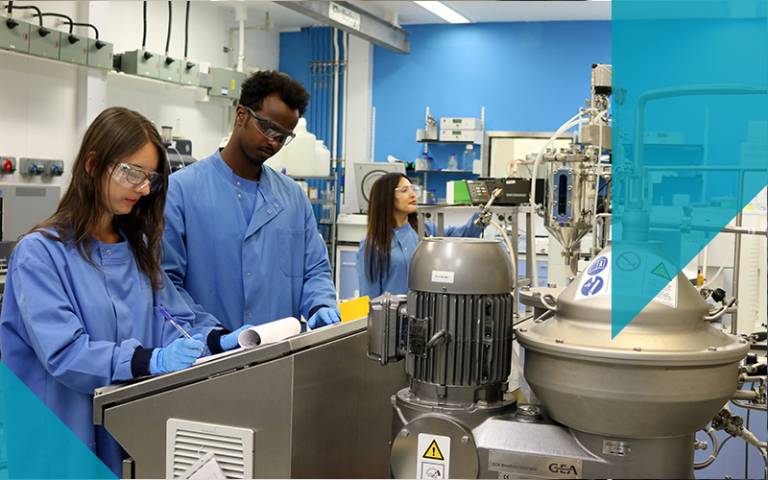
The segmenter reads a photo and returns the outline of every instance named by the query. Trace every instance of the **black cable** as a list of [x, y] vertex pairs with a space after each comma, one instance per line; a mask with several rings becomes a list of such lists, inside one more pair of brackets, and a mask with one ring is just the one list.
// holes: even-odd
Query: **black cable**
[[97, 28], [97, 27], [92, 24], [88, 23], [84, 23], [74, 22], [73, 25], [78, 26], [88, 27], [94, 30], [96, 40], [99, 40], [99, 32]]
[[63, 14], [55, 13], [43, 13], [39, 16], [48, 16], [66, 19], [69, 23], [69, 34], [67, 38], [69, 43], [73, 44], [77, 43], [80, 39], [73, 34], [74, 23], [71, 17]]
[[172, 17], [172, 1], [168, 1], [168, 27], [166, 43], [165, 50], [165, 54], [167, 58], [168, 55], [171, 35]]
[[[35, 10], [39, 19], [39, 26], [41, 30], [46, 30], [45, 36], [48, 32], [43, 25], [42, 14], [42, 13], [38, 7], [34, 6], [11, 6], [9, 2], [9, 8], [20, 10], [28, 9], [32, 9]], [[44, 33], [43, 35], [41, 31], [41, 35], [44, 36]]]
[[142, 45], [142, 50], [144, 50], [146, 45], [147, 22], [147, 0], [144, 0], [143, 5], [143, 24]]
[[42, 17], [46, 16], [62, 18], [67, 20], [69, 24], [69, 33], [72, 34], [73, 32], [73, 27], [74, 23], [71, 17], [68, 16], [63, 14], [53, 13], [42, 13], [38, 14], [34, 14], [33, 17], [39, 16]]
[[105, 43], [99, 40], [99, 32], [97, 28], [97, 27], [92, 24], [88, 23], [82, 23], [74, 22], [73, 25], [78, 26], [88, 27], [94, 30], [95, 34], [95, 47], [100, 50], [102, 48], [106, 45]]
[[33, 17], [38, 16], [38, 15], [42, 17], [46, 16], [53, 17], [62, 18], [67, 20], [69, 24], [69, 33], [73, 35], [73, 27], [74, 23], [71, 17], [68, 16], [63, 14], [55, 13], [40, 13], [42, 14], [37, 14], [33, 15]]
[[185, 33], [184, 54], [184, 58], [187, 59], [188, 53], [188, 40], [189, 20], [190, 6], [191, 2], [187, 0], [186, 4], [185, 23]]
[[12, 18], [11, 19], [12, 6], [13, 2], [9, 1], [7, 5], [8, 18], [7, 19], [5, 23], [8, 29], [12, 29], [18, 26], [19, 24], [17, 21]]

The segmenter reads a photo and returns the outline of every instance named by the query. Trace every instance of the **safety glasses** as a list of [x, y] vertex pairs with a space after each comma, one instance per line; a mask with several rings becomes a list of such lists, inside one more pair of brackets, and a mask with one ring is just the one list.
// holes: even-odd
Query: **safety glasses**
[[144, 189], [149, 184], [150, 191], [154, 191], [161, 185], [161, 175], [156, 172], [149, 172], [134, 166], [124, 163], [118, 163], [112, 171], [112, 179], [122, 186], [138, 190]]
[[411, 184], [412, 185], [407, 185], [398, 187], [394, 189], [396, 193], [404, 194], [417, 193], [416, 187], [415, 186]]
[[249, 107], [242, 105], [245, 110], [250, 116], [254, 118], [256, 127], [259, 132], [267, 138], [283, 146], [287, 145], [295, 137], [294, 133], [282, 127], [270, 120], [259, 116]]

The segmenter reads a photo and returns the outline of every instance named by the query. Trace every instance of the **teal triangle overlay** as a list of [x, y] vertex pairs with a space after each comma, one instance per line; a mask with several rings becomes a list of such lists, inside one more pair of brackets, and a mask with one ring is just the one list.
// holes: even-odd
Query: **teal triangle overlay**
[[650, 272], [668, 281], [672, 279], [672, 278], [668, 271], [663, 262], [661, 262]]
[[618, 335], [668, 283], [663, 275], [643, 274], [660, 267], [643, 263], [640, 271], [626, 268], [644, 260], [632, 256], [646, 250], [660, 254], [670, 279], [687, 266], [724, 227], [768, 185], [768, 2], [761, 0], [690, 0], [684, 1], [612, 0], [613, 115], [612, 336]]
[[52, 413], [24, 383], [4, 364], [0, 363], [0, 424], [2, 428], [0, 438], [0, 479], [16, 478], [43, 479], [51, 478], [92, 479], [112, 479], [116, 478], [110, 469], [100, 461], [96, 455], [82, 443], [78, 437]]

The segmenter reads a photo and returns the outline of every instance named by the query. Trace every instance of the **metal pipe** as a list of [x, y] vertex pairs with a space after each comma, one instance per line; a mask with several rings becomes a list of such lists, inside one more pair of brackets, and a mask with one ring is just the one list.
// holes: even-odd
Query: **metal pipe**
[[335, 167], [338, 156], [338, 125], [339, 121], [338, 117], [339, 113], [339, 62], [340, 56], [339, 52], [338, 31], [336, 28], [332, 28], [334, 61], [333, 68], [333, 88], [332, 111], [332, 150], [331, 152], [332, 166]]
[[766, 382], [767, 377], [765, 376], [758, 376], [742, 375], [739, 379], [745, 383], [762, 383]]
[[596, 254], [598, 249], [602, 250], [605, 245], [608, 234], [605, 232], [608, 232], [611, 224], [608, 221], [608, 219], [613, 217], [613, 213], [598, 213], [595, 217], [595, 228], [599, 222], [601, 218], [606, 218], [603, 221], [603, 226], [600, 230], [600, 242], [598, 245], [597, 238], [597, 228], [592, 229], [592, 253]]
[[752, 391], [738, 390], [733, 394], [732, 399], [739, 400], [753, 400], [759, 397], [759, 393]]
[[688, 230], [708, 232], [727, 233], [732, 233], [738, 235], [747, 235], [768, 236], [768, 231], [747, 227], [732, 227], [728, 226], [719, 228], [709, 225], [695, 225], [693, 224], [687, 225], [679, 223], [667, 222], [658, 222], [652, 221], [649, 226], [656, 228], [668, 228]]
[[749, 235], [768, 236], [768, 230], [762, 230], [754, 228], [746, 227], [727, 227], [722, 228], [720, 232], [727, 233], [733, 233], [739, 235], [745, 234]]
[[236, 68], [238, 72], [243, 72], [244, 63], [245, 57], [244, 51], [245, 37], [245, 20], [240, 18], [239, 22], [238, 39], [238, 55], [237, 66]]
[[[741, 235], [736, 235], [734, 243], [734, 267], [732, 283], [732, 296], [738, 300], [739, 288], [739, 279], [741, 267], [740, 265], [741, 261]], [[743, 172], [738, 175], [737, 192], [738, 197], [737, 202], [738, 207], [742, 205], [742, 192], [744, 180], [744, 174]], [[733, 312], [731, 315], [731, 334], [736, 335], [738, 331], [738, 312]], [[743, 212], [740, 208], [735, 220], [736, 226], [738, 228], [742, 227], [743, 216]]]
[[[345, 170], [348, 128], [348, 123], [349, 101], [348, 97], [349, 83], [349, 32], [343, 32], [344, 55], [343, 59], [344, 71], [342, 97], [343, 104], [342, 115], [341, 157], [341, 170], [345, 177]], [[344, 184], [339, 184], [337, 188], [339, 188]]]
[[[764, 94], [768, 92], [765, 88], [746, 85], [732, 84], [722, 84], [720, 85], [694, 85], [683, 87], [675, 87], [646, 92], [638, 97], [635, 118], [634, 155], [633, 159], [634, 167], [634, 176], [637, 177], [644, 168], [642, 163], [643, 149], [645, 105], [652, 100], [688, 96], [719, 95], [747, 95]], [[642, 182], [635, 180], [630, 183], [628, 190], [630, 197], [628, 206], [639, 208], [642, 204], [643, 191]], [[697, 170], [706, 170], [705, 166]]]
[[751, 172], [765, 172], [765, 167], [744, 167], [723, 165], [695, 166], [680, 165], [678, 166], [650, 165], [643, 168], [647, 171], [659, 172], [668, 171], [676, 172], [679, 171], [694, 171], [698, 172], [707, 171], [713, 171], [717, 172], [724, 171]]
[[[706, 432], [712, 442], [712, 452], [707, 459], [699, 463], [694, 463], [694, 470], [702, 469], [708, 466], [715, 461], [720, 451], [721, 447], [718, 440], [716, 435], [716, 431], [711, 427], [706, 430]], [[723, 446], [728, 440], [733, 437], [727, 437], [723, 444]]]
[[753, 404], [738, 400], [731, 400], [732, 403], [737, 406], [744, 409], [749, 410], [763, 411], [767, 411], [768, 409], [765, 405]]
[[[534, 253], [533, 251], [536, 247], [536, 231], [534, 230], [533, 219], [533, 206], [530, 206], [525, 214], [525, 230], [526, 234], [525, 253], [525, 271], [528, 282], [528, 285], [533, 285], [533, 276], [537, 274], [536, 263], [533, 259]], [[525, 309], [527, 313], [528, 309], [533, 307], [526, 306]]]

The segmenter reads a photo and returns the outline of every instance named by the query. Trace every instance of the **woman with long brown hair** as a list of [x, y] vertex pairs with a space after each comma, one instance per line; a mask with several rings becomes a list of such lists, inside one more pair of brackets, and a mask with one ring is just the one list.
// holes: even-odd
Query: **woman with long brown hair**
[[[381, 177], [373, 184], [369, 198], [368, 224], [366, 237], [361, 243], [357, 258], [357, 270], [361, 297], [366, 295], [372, 298], [386, 292], [394, 294], [407, 294], [408, 267], [413, 254], [420, 241], [417, 231], [416, 211], [418, 206], [416, 192], [408, 177], [401, 173], [389, 173]], [[474, 223], [478, 215], [473, 215], [463, 226], [453, 227], [446, 227], [444, 236], [480, 236], [483, 230]], [[432, 236], [436, 229], [429, 223], [425, 223], [425, 229], [428, 236]]]
[[171, 320], [189, 330], [194, 315], [159, 266], [165, 197], [168, 183], [168, 165], [163, 144], [154, 126], [143, 116], [128, 109], [115, 107], [103, 111], [87, 129], [72, 170], [72, 180], [54, 215], [21, 238], [11, 255], [0, 321], [0, 345], [4, 362], [42, 402], [120, 477], [123, 453], [103, 427], [94, 427], [92, 411], [93, 389], [150, 374], [161, 374], [189, 367], [204, 352], [204, 338], [219, 340], [222, 330], [192, 331], [183, 337]]

